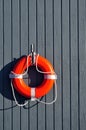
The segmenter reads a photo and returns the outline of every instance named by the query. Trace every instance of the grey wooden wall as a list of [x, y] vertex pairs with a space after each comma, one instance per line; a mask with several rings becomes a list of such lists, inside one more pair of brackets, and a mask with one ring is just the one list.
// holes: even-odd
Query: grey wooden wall
[[[86, 130], [86, 1], [84, 0], [0, 0], [0, 71], [0, 126], [0, 130]], [[48, 58], [54, 66], [55, 70], [58, 75], [58, 100], [52, 105], [36, 104], [36, 102], [30, 103], [25, 107], [17, 107], [13, 99], [11, 90], [10, 81], [8, 76], [12, 68], [12, 64], [13, 58], [18, 58], [23, 55], [30, 53], [30, 43], [34, 43], [36, 47], [36, 51], [37, 51], [42, 55]], [[43, 98], [44, 101], [51, 101], [54, 97], [54, 87], [48, 95]]]

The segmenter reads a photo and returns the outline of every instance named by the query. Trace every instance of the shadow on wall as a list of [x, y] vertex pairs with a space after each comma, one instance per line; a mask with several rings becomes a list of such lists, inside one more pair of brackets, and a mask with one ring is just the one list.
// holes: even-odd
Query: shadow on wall
[[[3, 96], [4, 97], [12, 101], [14, 101], [13, 94], [12, 96], [11, 82], [9, 78], [9, 75], [13, 67], [20, 58], [19, 59], [15, 59], [14, 57], [14, 61], [11, 62], [4, 66], [2, 70], [0, 72], [0, 92]], [[15, 90], [15, 94], [17, 99], [20, 104], [26, 102], [24, 101], [29, 100], [29, 105], [30, 103], [30, 99], [27, 99], [19, 94], [19, 93], [16, 92], [16, 90]], [[7, 110], [17, 106], [18, 105], [13, 105], [15, 106], [12, 106], [8, 108], [2, 108], [4, 109], [0, 108], [0, 110]], [[27, 107], [29, 108], [25, 107], [23, 108], [28, 109], [33, 107], [39, 103], [37, 103], [33, 104], [34, 105]]]

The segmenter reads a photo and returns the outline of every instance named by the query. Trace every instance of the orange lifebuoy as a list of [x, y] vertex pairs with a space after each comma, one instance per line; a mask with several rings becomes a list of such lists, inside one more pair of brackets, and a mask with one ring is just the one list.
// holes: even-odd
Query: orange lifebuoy
[[[35, 57], [37, 60], [37, 66], [40, 67], [43, 72], [46, 72], [46, 74], [44, 74], [44, 78], [45, 76], [44, 80], [41, 85], [37, 86], [35, 89], [35, 97], [38, 98], [39, 98], [45, 95], [50, 91], [53, 86], [55, 80], [54, 78], [49, 78], [50, 76], [52, 77], [54, 75], [55, 77], [55, 73], [53, 68], [50, 62], [45, 58], [39, 55], [38, 60], [37, 58], [37, 54]], [[24, 78], [20, 78], [18, 77], [16, 78], [12, 78], [12, 83], [15, 89], [22, 95], [28, 98], [32, 96], [31, 93], [32, 88], [25, 83], [23, 79]], [[13, 69], [13, 73], [20, 75], [23, 74], [27, 67], [30, 67], [32, 65], [31, 62], [31, 57], [29, 54], [28, 59], [28, 66], [27, 63], [27, 57], [25, 56], [20, 59], [15, 65]], [[36, 63], [35, 64], [36, 66]], [[48, 72], [50, 73], [47, 73]]]

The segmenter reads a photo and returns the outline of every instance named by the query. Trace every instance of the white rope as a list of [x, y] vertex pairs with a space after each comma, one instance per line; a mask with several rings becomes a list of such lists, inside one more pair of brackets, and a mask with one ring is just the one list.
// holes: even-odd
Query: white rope
[[[40, 73], [46, 74], [50, 74], [52, 72], [55, 76], [56, 77], [55, 80], [55, 99], [53, 101], [49, 102], [45, 102], [38, 99], [34, 97], [33, 98], [35, 99], [30, 101], [36, 101], [47, 105], [54, 104], [52, 103], [56, 102], [57, 98], [57, 82], [56, 81], [57, 77], [56, 73], [52, 71], [50, 72], [44, 72], [39, 70], [37, 65], [38, 61], [39, 54], [37, 55], [36, 64], [36, 70]], [[16, 105], [20, 106], [24, 106], [28, 104], [28, 101], [23, 104], [19, 104], [16, 98], [13, 86], [12, 81], [11, 82], [11, 86], [13, 95]], [[31, 54], [28, 56], [27, 57], [27, 68], [25, 72], [25, 73], [22, 74], [17, 74], [12, 71], [11, 70], [11, 74], [13, 74], [15, 78], [20, 76], [21, 75], [22, 77], [28, 73], [28, 58]], [[11, 78], [13, 77], [8, 76]]]
[[22, 107], [20, 106], [24, 106], [28, 104], [28, 101], [23, 104], [19, 104], [16, 98], [13, 86], [12, 82], [11, 80], [11, 85], [13, 97], [17, 106]]
[[55, 99], [53, 101], [49, 102], [45, 102], [40, 100], [36, 98], [35, 100], [38, 102], [42, 103], [43, 104], [49, 105], [55, 103], [57, 99], [57, 83], [55, 79]]
[[21, 77], [22, 77], [28, 73], [28, 57], [32, 55], [30, 53], [27, 57], [27, 68], [25, 72], [21, 74], [20, 74], [16, 74], [15, 72], [11, 71], [11, 74], [8, 76], [11, 78], [10, 76], [13, 75], [15, 77], [13, 78], [20, 77], [20, 76], [21, 75]]
[[[54, 71], [50, 71], [50, 72], [44, 72], [44, 71], [41, 71], [38, 69], [37, 63], [38, 63], [38, 57], [39, 57], [39, 54], [37, 55], [37, 60], [36, 60], [36, 69], [39, 73], [43, 73], [43, 74], [50, 74], [52, 72], [55, 75], [54, 77], [55, 78], [55, 99], [53, 101], [50, 102], [44, 102], [44, 101], [42, 101], [36, 98], [36, 101], [40, 102], [39, 102], [47, 105], [53, 104], [54, 102], [56, 102], [57, 99], [57, 82], [56, 82], [57, 76], [56, 73]], [[53, 78], [50, 78], [53, 79]], [[53, 76], [52, 77], [53, 77]]]
[[40, 71], [37, 66], [39, 54], [37, 55], [36, 64], [36, 69], [39, 73], [48, 74], [52, 72], [54, 74], [56, 73], [53, 71], [48, 72]]
[[[22, 77], [28, 73], [28, 58], [31, 54], [30, 53], [28, 57], [27, 55], [27, 68], [25, 72], [26, 73], [18, 74], [14, 73], [16, 72], [11, 71], [11, 74], [8, 76], [11, 78], [20, 78], [20, 77], [24, 78]], [[11, 85], [13, 97], [17, 106], [22, 107], [20, 106], [24, 106], [28, 104], [28, 101], [23, 104], [19, 104], [16, 98], [13, 85], [12, 83], [12, 79], [11, 81]]]

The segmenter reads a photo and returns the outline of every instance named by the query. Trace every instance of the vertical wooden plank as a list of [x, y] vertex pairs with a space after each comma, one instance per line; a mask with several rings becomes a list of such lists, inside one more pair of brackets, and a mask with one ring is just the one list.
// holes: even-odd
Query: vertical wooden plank
[[[45, 42], [44, 37], [44, 0], [38, 0], [37, 3], [37, 39], [38, 49], [37, 49], [39, 54], [44, 56], [45, 48], [44, 50], [45, 46], [45, 44], [44, 40]], [[45, 105], [40, 103], [38, 105], [38, 125], [37, 123], [38, 127], [38, 130], [44, 130], [45, 128]], [[44, 101], [44, 98], [43, 99]]]
[[[13, 58], [19, 58], [20, 56], [20, 51], [19, 53], [20, 49], [19, 46], [20, 48], [19, 43], [19, 0], [14, 0], [16, 1], [13, 0], [12, 3], [12, 52]], [[16, 130], [20, 130], [20, 108], [17, 106], [13, 108], [13, 130], [18, 129]], [[15, 102], [13, 102], [13, 107], [15, 104]]]
[[[53, 21], [52, 6], [52, 0], [46, 0], [46, 57], [51, 63], [52, 65], [53, 63]], [[53, 105], [46, 105], [46, 129], [49, 130], [53, 130]], [[46, 98], [46, 102], [49, 102], [53, 100], [53, 89], [48, 93], [50, 94], [47, 94]]]
[[[29, 45], [33, 43], [35, 46], [36, 48], [36, 1], [32, 0], [29, 0]], [[30, 127], [28, 127], [32, 130], [35, 130], [33, 129], [37, 130], [37, 105], [33, 106], [35, 103], [36, 102], [31, 102], [30, 105], [31, 109], [30, 107], [29, 112], [30, 119], [29, 117], [30, 121], [30, 125], [29, 123]], [[32, 106], [34, 107], [31, 107]]]
[[[4, 0], [4, 66], [10, 62], [11, 60], [11, 0], [5, 1], [7, 0]], [[9, 111], [4, 111], [4, 129], [11, 130], [11, 109], [7, 110]], [[9, 87], [10, 87], [9, 84], [9, 80], [7, 79], [3, 79], [4, 81], [4, 94], [8, 89], [11, 90]], [[4, 98], [4, 108], [11, 106], [11, 101], [6, 98]], [[9, 78], [6, 76], [7, 74], [5, 70], [4, 68], [4, 77]], [[11, 65], [9, 66], [7, 71], [10, 69]], [[11, 92], [7, 93], [10, 94], [10, 93]]]
[[80, 1], [82, 0], [79, 0], [78, 5], [78, 14], [79, 12], [78, 19], [79, 21], [78, 26], [79, 30], [78, 28], [78, 34], [79, 38], [78, 36], [79, 40], [78, 44], [79, 48], [78, 46], [79, 51], [78, 49], [79, 53], [79, 107], [78, 105], [79, 109], [79, 125], [80, 123], [79, 128], [79, 130], [85, 130], [86, 128], [86, 1], [84, 0]]
[[[12, 29], [13, 33], [13, 58], [19, 58], [19, 0], [18, 1], [16, 0], [14, 1], [12, 1], [12, 13], [13, 11], [12, 15], [12, 19], [13, 23], [12, 21], [12, 25], [13, 31]], [[15, 51], [16, 51], [16, 52], [15, 53]]]
[[21, 54], [23, 55], [28, 54], [28, 1], [25, 1], [21, 0]]
[[78, 48], [77, 43], [77, 0], [71, 0], [70, 3], [70, 58], [71, 70], [70, 68], [71, 74], [71, 99], [70, 101], [71, 105], [70, 103], [71, 107], [70, 105], [71, 109], [71, 123], [70, 121], [71, 125], [71, 130], [75, 130], [74, 129], [78, 130], [78, 57], [77, 53], [78, 55], [77, 46]]
[[[1, 71], [1, 70], [3, 67], [3, 2], [4, 1], [0, 0], [0, 71]], [[2, 83], [3, 79], [2, 77], [3, 73], [3, 72], [0, 72], [0, 103], [1, 104], [0, 107], [0, 129], [3, 130], [3, 97], [1, 92], [3, 91], [3, 81]]]
[[54, 65], [55, 71], [58, 77], [57, 82], [57, 93], [58, 97], [57, 95], [57, 100], [54, 107], [54, 128], [55, 130], [57, 129], [62, 130], [62, 108], [61, 103], [62, 99], [61, 90], [62, 92], [61, 79], [61, 68], [62, 70], [61, 65], [61, 0], [54, 0], [54, 8], [53, 6], [54, 10], [54, 14], [53, 15], [54, 21], [53, 25], [54, 23], [54, 31], [53, 29], [54, 33], [53, 31], [54, 35], [54, 53], [53, 51], [54, 57]]
[[[28, 53], [28, 1], [21, 0], [21, 55], [27, 55]], [[23, 129], [28, 130], [28, 109], [24, 109], [22, 106], [21, 111], [21, 130], [25, 130]]]
[[38, 41], [38, 50], [39, 54], [44, 55], [45, 50], [44, 47], [44, 43], [45, 45], [44, 40], [44, 0], [38, 0], [37, 3], [37, 27]]
[[69, 43], [70, 45], [69, 40], [69, 0], [66, 0], [62, 1], [62, 33], [61, 31], [62, 35], [63, 49], [62, 47], [63, 51], [63, 129], [66, 130], [70, 130], [70, 74], [69, 70], [70, 72], [69, 60], [70, 56], [69, 58]]

